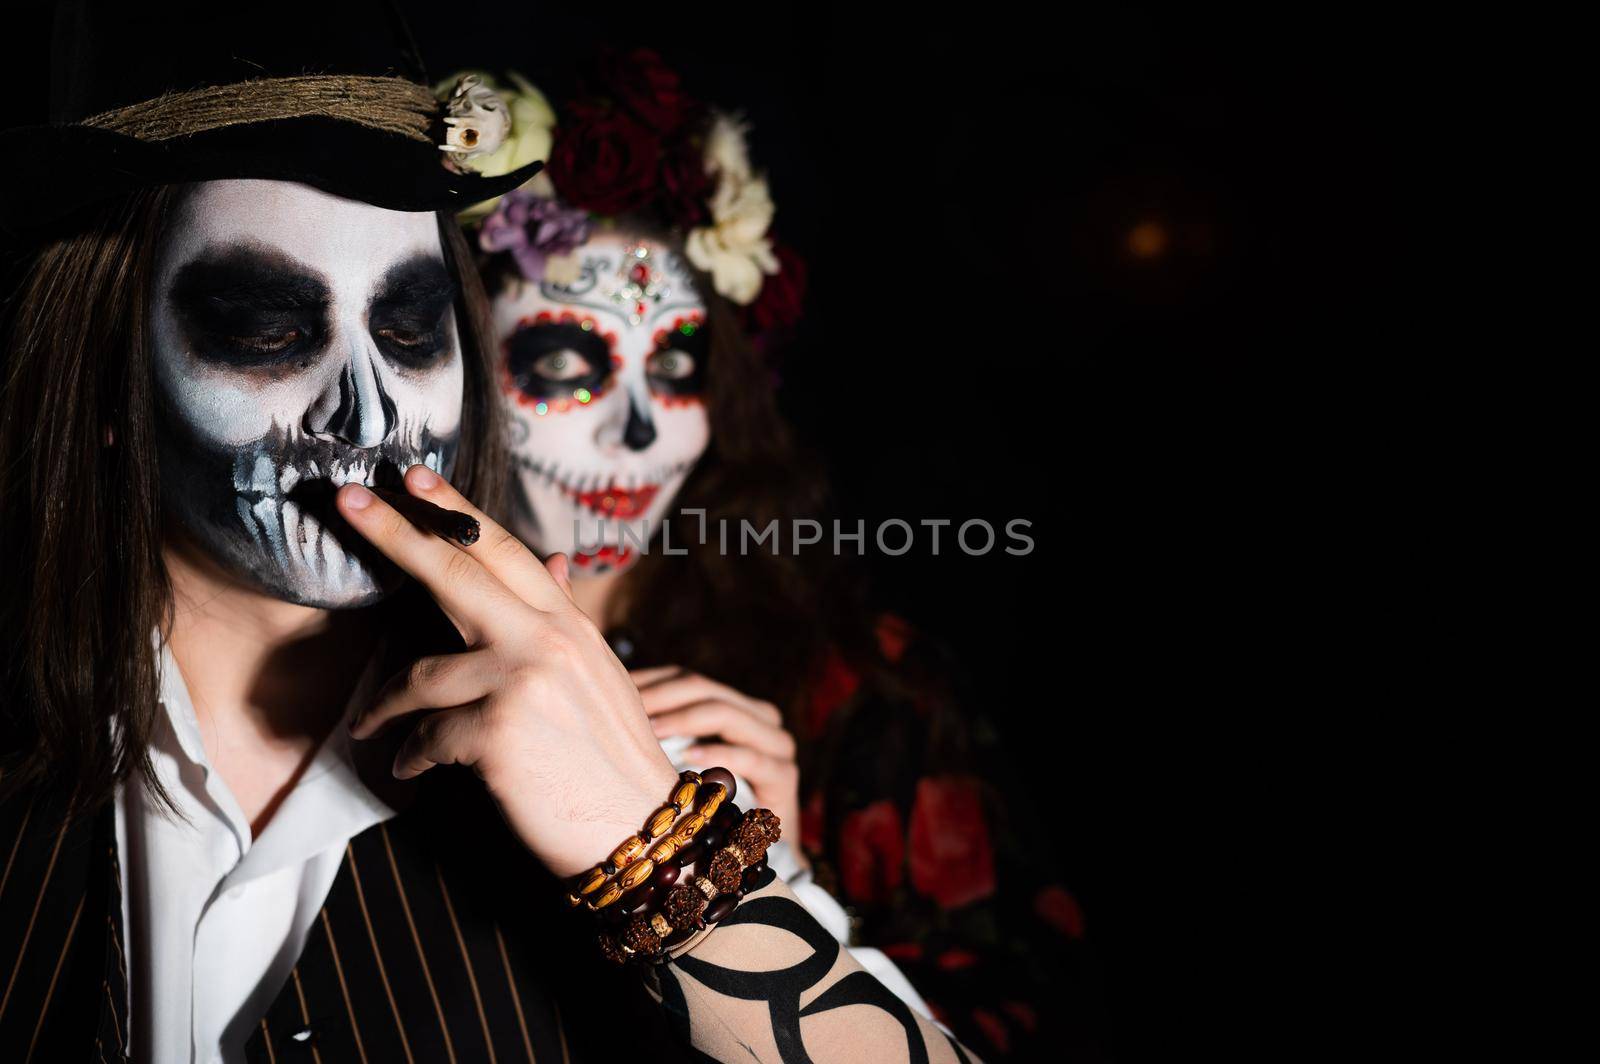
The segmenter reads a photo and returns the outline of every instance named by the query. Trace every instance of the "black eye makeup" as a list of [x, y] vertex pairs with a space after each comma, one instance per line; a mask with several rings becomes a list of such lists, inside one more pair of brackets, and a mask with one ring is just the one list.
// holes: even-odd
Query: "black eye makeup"
[[371, 335], [386, 358], [402, 367], [415, 370], [425, 369], [447, 358], [451, 347], [447, 318], [457, 294], [457, 287], [442, 261], [422, 254], [393, 267], [386, 273], [369, 308], [368, 325]]
[[251, 245], [238, 245], [203, 253], [177, 270], [168, 296], [196, 357], [211, 363], [243, 368], [272, 367], [304, 357], [320, 349], [326, 339], [330, 292], [325, 280], [276, 251]]
[[597, 397], [612, 376], [612, 346], [590, 318], [578, 319], [566, 316], [559, 320], [546, 313], [542, 313], [521, 323], [504, 344], [507, 373], [519, 392], [532, 399], [566, 399], [581, 391]]
[[697, 315], [676, 320], [670, 328], [658, 330], [655, 336], [655, 347], [646, 364], [646, 371], [653, 391], [664, 396], [688, 396], [700, 394], [704, 390], [706, 368], [709, 352], [709, 333], [704, 323]]

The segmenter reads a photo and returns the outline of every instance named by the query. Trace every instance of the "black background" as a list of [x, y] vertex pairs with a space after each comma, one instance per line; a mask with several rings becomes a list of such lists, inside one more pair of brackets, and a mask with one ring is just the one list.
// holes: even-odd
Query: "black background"
[[[1051, 828], [1064, 880], [1082, 899], [1105, 977], [1120, 1059], [1239, 1047], [1262, 1025], [1277, 947], [1283, 846], [1298, 830], [1279, 793], [1306, 746], [1291, 730], [1321, 678], [1293, 674], [1304, 566], [1288, 544], [1322, 517], [1296, 500], [1310, 472], [1297, 446], [1346, 365], [1376, 342], [1401, 289], [1394, 114], [1409, 54], [1390, 16], [1354, 11], [1103, 5], [1081, 10], [997, 2], [963, 7], [733, 3], [686, 5], [619, 3], [578, 7], [404, 4], [434, 78], [464, 67], [522, 70], [560, 104], [573, 68], [600, 42], [658, 47], [700, 97], [747, 114], [755, 159], [771, 176], [779, 235], [807, 258], [812, 285], [800, 346], [785, 368], [784, 403], [807, 443], [826, 455], [843, 518], [1031, 520], [1031, 556], [942, 554], [867, 558], [875, 598], [958, 650], [1009, 747], [1015, 771]], [[1129, 236], [1141, 225], [1165, 234], [1160, 255], [1135, 255]], [[11, 85], [26, 86], [43, 50], [23, 48]], [[43, 32], [21, 23], [8, 52]]]

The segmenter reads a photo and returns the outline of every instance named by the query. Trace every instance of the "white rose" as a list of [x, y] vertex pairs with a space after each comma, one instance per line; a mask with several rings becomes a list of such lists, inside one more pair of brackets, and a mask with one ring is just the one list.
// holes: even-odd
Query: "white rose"
[[752, 175], [746, 141], [747, 127], [731, 116], [717, 112], [708, 133], [705, 154], [705, 164], [707, 173], [742, 182], [750, 179]]

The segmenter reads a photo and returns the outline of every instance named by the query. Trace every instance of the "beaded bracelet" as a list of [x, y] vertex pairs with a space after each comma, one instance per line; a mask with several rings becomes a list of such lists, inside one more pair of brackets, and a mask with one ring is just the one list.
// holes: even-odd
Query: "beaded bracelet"
[[[619, 844], [607, 858], [586, 872], [573, 878], [567, 901], [571, 908], [583, 903], [591, 912], [608, 909], [650, 879], [659, 866], [692, 843], [734, 788], [733, 775], [725, 769], [712, 769], [703, 774], [687, 771], [681, 774], [668, 799], [647, 818], [642, 828]], [[694, 811], [679, 824], [676, 819], [693, 804]]]
[[774, 875], [766, 863], [766, 851], [782, 836], [779, 818], [768, 809], [753, 809], [741, 816], [730, 802], [727, 839], [709, 857], [704, 871], [672, 886], [657, 912], [643, 907], [619, 930], [603, 930], [598, 937], [602, 954], [619, 965], [632, 960], [659, 962], [667, 950], [688, 940], [694, 934], [723, 920], [746, 894], [769, 884]]

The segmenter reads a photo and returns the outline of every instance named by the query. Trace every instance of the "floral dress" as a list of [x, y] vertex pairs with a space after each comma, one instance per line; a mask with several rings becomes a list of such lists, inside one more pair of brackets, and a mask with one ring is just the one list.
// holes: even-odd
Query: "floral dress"
[[937, 648], [916, 638], [904, 622], [885, 616], [876, 627], [878, 659], [853, 665], [836, 652], [822, 666], [811, 691], [809, 724], [815, 740], [801, 776], [805, 790], [801, 838], [820, 884], [832, 891], [852, 914], [852, 944], [876, 947], [894, 959], [936, 1014], [967, 1046], [989, 1059], [1107, 1060], [1108, 1056], [1099, 980], [1087, 946], [1084, 913], [1026, 840], [1040, 838], [993, 782], [1007, 778], [991, 731], [967, 709], [956, 708], [948, 679], [955, 671]]

